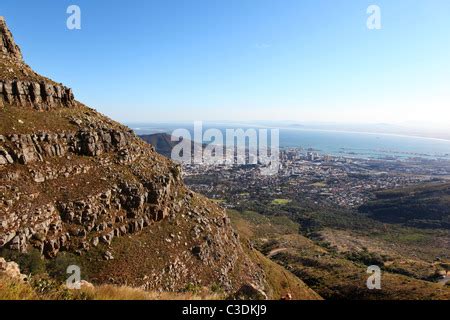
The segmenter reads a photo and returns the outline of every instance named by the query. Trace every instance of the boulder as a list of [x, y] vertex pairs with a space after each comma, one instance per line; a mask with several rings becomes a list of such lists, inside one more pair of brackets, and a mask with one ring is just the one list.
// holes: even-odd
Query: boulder
[[267, 300], [268, 298], [266, 294], [261, 288], [254, 284], [250, 283], [246, 283], [234, 294], [231, 297], [231, 299], [238, 300]]
[[20, 269], [18, 264], [14, 262], [8, 262], [3, 258], [0, 257], [0, 275], [3, 275], [8, 277], [14, 279], [22, 281], [26, 281], [27, 277], [25, 275], [21, 274]]

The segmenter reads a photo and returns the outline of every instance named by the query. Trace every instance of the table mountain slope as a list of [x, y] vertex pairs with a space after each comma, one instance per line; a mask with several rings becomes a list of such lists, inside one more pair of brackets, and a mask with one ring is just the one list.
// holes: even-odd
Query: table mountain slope
[[264, 273], [245, 254], [224, 210], [208, 200], [188, 190], [183, 184], [179, 166], [155, 152], [153, 148], [140, 139], [128, 128], [113, 121], [75, 100], [72, 90], [36, 73], [23, 62], [21, 53], [3, 19], [0, 20], [0, 249], [23, 252], [38, 250], [49, 259], [65, 254], [75, 254], [92, 269], [86, 271], [99, 283], [125, 283], [153, 290], [181, 290], [191, 284], [208, 286], [215, 284], [230, 292], [249, 282], [264, 287]]

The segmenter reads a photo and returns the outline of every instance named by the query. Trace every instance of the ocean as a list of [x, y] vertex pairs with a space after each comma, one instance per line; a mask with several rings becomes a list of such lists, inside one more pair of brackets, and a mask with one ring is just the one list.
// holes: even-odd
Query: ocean
[[[418, 158], [450, 160], [450, 140], [391, 134], [338, 131], [314, 129], [282, 127], [280, 129], [280, 147], [283, 148], [295, 147], [313, 151], [319, 154], [324, 154], [347, 157], [371, 159], [399, 159]], [[146, 124], [131, 124], [129, 125], [137, 134], [170, 133], [179, 128], [184, 128], [190, 131], [193, 139], [193, 123], [148, 123]], [[223, 132], [227, 129], [241, 129], [246, 130], [250, 128], [268, 128], [242, 124], [218, 123], [203, 124], [203, 131], [213, 127]]]

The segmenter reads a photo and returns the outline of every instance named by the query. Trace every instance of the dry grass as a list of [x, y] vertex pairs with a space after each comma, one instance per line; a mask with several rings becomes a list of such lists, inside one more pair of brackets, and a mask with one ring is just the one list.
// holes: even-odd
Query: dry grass
[[149, 292], [136, 288], [123, 286], [103, 285], [92, 288], [83, 288], [80, 290], [69, 290], [62, 285], [51, 285], [51, 290], [42, 290], [42, 288], [30, 283], [23, 283], [16, 280], [4, 277], [0, 277], [0, 300], [217, 300], [224, 299], [224, 297], [216, 294], [211, 294], [205, 290], [203, 293], [194, 294], [189, 292], [184, 293], [162, 292]]
[[4, 277], [0, 277], [0, 300], [34, 300], [38, 299], [38, 296], [30, 285], [23, 283]]
[[81, 290], [81, 293], [85, 294], [89, 300], [217, 300], [221, 298], [220, 296], [206, 293], [195, 295], [193, 293], [189, 293], [153, 292], [147, 292], [140, 289], [123, 286], [102, 285], [91, 289], [85, 289]]

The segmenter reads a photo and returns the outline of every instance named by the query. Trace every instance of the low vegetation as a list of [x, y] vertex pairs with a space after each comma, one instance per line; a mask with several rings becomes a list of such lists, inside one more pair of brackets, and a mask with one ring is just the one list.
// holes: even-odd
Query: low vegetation
[[275, 199], [270, 203], [273, 205], [283, 205], [287, 204], [291, 202], [291, 200], [287, 199]]
[[404, 224], [411, 227], [441, 229], [450, 229], [450, 183], [437, 183], [435, 184], [428, 184], [393, 190], [383, 191], [376, 194], [377, 199], [366, 204], [360, 207], [360, 211], [368, 214], [373, 218], [383, 222]]
[[[432, 276], [434, 272], [433, 264], [419, 259], [413, 260], [409, 252], [404, 257], [394, 251], [380, 252], [376, 248], [389, 248], [388, 243], [371, 236], [365, 241], [367, 235], [341, 229], [332, 230], [325, 224], [314, 233], [309, 233], [307, 237], [301, 234], [302, 226], [295, 222], [286, 223], [286, 217], [266, 216], [250, 211], [243, 212], [231, 211], [230, 215], [240, 234], [251, 242], [254, 248], [258, 249], [264, 255], [291, 272], [322, 297], [326, 299], [450, 299], [450, 291], [447, 286], [432, 282]], [[366, 268], [371, 265], [379, 265], [382, 270], [382, 290], [369, 290], [366, 285], [368, 276]], [[393, 234], [399, 228], [391, 230], [387, 229], [386, 233]], [[375, 239], [374, 247], [370, 247], [370, 239]], [[405, 229], [403, 237], [412, 230]], [[420, 279], [429, 277], [428, 282]], [[415, 248], [406, 246], [410, 251]], [[437, 270], [443, 267], [436, 266]], [[374, 225], [379, 226], [375, 221]]]
[[166, 292], [150, 292], [135, 288], [124, 286], [102, 285], [90, 288], [83, 288], [79, 290], [70, 290], [61, 283], [57, 281], [46, 278], [32, 278], [27, 282], [21, 282], [10, 278], [0, 277], [0, 300], [216, 300], [222, 297], [205, 291], [196, 294], [189, 292], [180, 293]]

